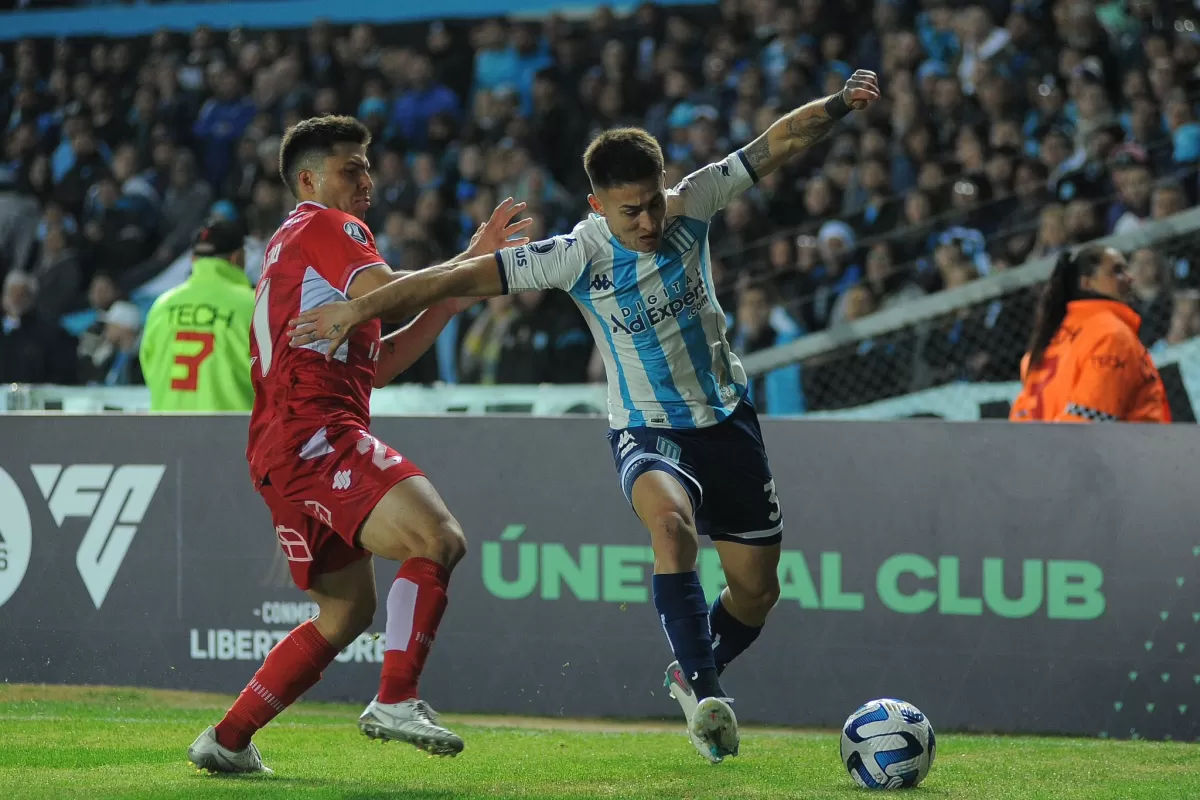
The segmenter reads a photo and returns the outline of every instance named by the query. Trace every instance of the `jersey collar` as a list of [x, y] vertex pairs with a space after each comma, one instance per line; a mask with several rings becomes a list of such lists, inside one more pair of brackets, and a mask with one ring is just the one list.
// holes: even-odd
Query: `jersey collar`
[[315, 201], [309, 200], [301, 201], [291, 213], [294, 214], [299, 212], [306, 206], [310, 206], [316, 209], [327, 209], [328, 207]]
[[1106, 312], [1115, 316], [1135, 334], [1139, 332], [1142, 320], [1139, 314], [1128, 305], [1115, 299], [1099, 298], [1087, 298], [1068, 302], [1068, 309], [1069, 315], [1077, 319], [1086, 319], [1099, 313]]
[[196, 257], [192, 263], [192, 276], [200, 280], [213, 280], [247, 286], [251, 285], [250, 279], [242, 269], [223, 259], [215, 257]]

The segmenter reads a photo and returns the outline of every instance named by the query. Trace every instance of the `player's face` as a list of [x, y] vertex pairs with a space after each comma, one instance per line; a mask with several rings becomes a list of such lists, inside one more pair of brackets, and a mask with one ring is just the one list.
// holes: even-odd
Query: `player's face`
[[323, 172], [314, 176], [316, 187], [316, 200], [326, 206], [337, 209], [363, 220], [370, 206], [373, 183], [369, 173], [370, 165], [366, 155], [365, 147], [348, 143], [341, 143], [334, 146], [334, 153], [325, 160]]
[[667, 209], [664, 176], [655, 179], [598, 190], [589, 197], [589, 203], [595, 211], [605, 217], [611, 230], [621, 244], [627, 248], [639, 252], [654, 252], [660, 246]]

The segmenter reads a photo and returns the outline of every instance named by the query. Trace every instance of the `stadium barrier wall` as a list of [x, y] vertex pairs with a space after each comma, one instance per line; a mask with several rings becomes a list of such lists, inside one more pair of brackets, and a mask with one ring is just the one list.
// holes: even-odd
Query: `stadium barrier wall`
[[[781, 567], [783, 595], [763, 637], [725, 676], [744, 721], [834, 727], [868, 698], [896, 695], [920, 705], [939, 728], [1177, 739], [1200, 738], [1200, 494], [1194, 489], [1200, 433], [1189, 427], [1097, 426], [1013, 426], [997, 423], [764, 421], [787, 526]], [[243, 458], [247, 424], [243, 417], [64, 417], [0, 416], [0, 681], [131, 685], [236, 692], [275, 642], [314, 610], [291, 584], [265, 508], [250, 487]], [[674, 717], [678, 710], [661, 685], [669, 655], [647, 591], [652, 556], [646, 537], [620, 493], [599, 419], [466, 418], [377, 420], [376, 433], [423, 466], [467, 531], [472, 548], [453, 578], [450, 607], [422, 685], [426, 697], [446, 711], [597, 717]], [[366, 701], [376, 689], [383, 639], [366, 635], [339, 656], [311, 697]], [[722, 583], [714, 552], [705, 548], [699, 569], [710, 599]], [[394, 576], [391, 564], [377, 568], [381, 596]], [[385, 629], [382, 608], [371, 631]]]

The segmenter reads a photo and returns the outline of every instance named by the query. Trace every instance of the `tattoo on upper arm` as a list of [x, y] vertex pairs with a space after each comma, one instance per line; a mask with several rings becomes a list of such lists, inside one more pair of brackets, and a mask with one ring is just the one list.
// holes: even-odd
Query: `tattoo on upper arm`
[[789, 137], [796, 141], [800, 147], [810, 147], [818, 142], [830, 133], [837, 121], [827, 116], [806, 115], [802, 116], [798, 114], [787, 119], [787, 132]]
[[757, 172], [763, 164], [767, 162], [771, 155], [768, 138], [764, 135], [758, 138], [743, 150], [743, 154], [751, 168]]

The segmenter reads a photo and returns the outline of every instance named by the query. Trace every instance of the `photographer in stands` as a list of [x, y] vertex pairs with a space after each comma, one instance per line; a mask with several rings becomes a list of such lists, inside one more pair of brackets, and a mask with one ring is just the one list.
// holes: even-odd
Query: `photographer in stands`
[[255, 294], [244, 271], [245, 254], [244, 229], [240, 222], [215, 217], [197, 234], [191, 275], [184, 283], [159, 297], [149, 311], [140, 357], [154, 411], [249, 411], [254, 403], [250, 377], [249, 339]]
[[1142, 318], [1127, 304], [1132, 290], [1125, 257], [1115, 249], [1089, 245], [1074, 253], [1061, 253], [1041, 297], [1027, 355], [1021, 365], [1023, 387], [1010, 412], [1011, 421], [1078, 422], [1116, 421], [1170, 423], [1171, 419], [1164, 386], [1149, 354], [1138, 338]]

